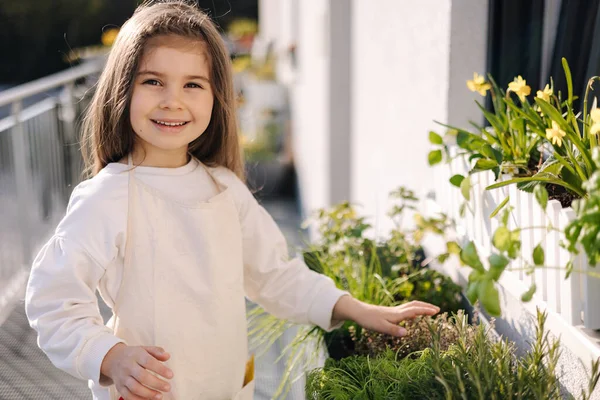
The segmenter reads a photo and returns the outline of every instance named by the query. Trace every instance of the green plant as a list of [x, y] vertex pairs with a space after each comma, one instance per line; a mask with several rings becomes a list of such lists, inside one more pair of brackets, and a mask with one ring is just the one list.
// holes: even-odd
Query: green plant
[[[462, 263], [472, 269], [469, 275], [466, 293], [468, 299], [473, 305], [478, 301], [491, 316], [499, 316], [501, 311], [498, 291], [495, 284], [501, 277], [504, 271], [511, 262], [518, 260], [521, 266], [528, 274], [532, 274], [536, 268], [542, 268], [545, 264], [545, 252], [540, 242], [532, 251], [532, 264], [522, 257], [521, 244], [521, 232], [525, 229], [529, 229], [534, 227], [519, 227], [510, 230], [509, 225], [509, 219], [513, 207], [507, 207], [508, 202], [502, 202], [492, 213], [491, 218], [500, 213], [499, 225], [492, 235], [491, 241], [493, 249], [486, 262], [487, 269], [484, 265], [477, 251], [476, 244], [472, 241], [467, 242], [460, 250], [459, 256]], [[535, 189], [537, 200], [544, 209], [549, 195], [542, 186]], [[536, 290], [535, 282], [522, 296], [521, 300], [525, 302], [530, 301]], [[550, 225], [546, 227], [535, 227], [537, 229], [558, 230]]]
[[[432, 218], [418, 218], [414, 230], [401, 230], [402, 215], [409, 210], [414, 210], [417, 199], [411, 191], [400, 188], [391, 195], [399, 201], [389, 213], [398, 226], [386, 241], [369, 239], [365, 234], [370, 227], [365, 218], [358, 215], [355, 208], [348, 203], [343, 203], [328, 210], [318, 210], [315, 219], [320, 236], [320, 240], [310, 245], [303, 253], [304, 259], [309, 268], [331, 278], [339, 288], [346, 290], [359, 300], [372, 304], [387, 305], [396, 305], [412, 300], [420, 300], [437, 304], [445, 311], [458, 311], [461, 289], [447, 277], [422, 265], [423, 256], [420, 243], [426, 231], [442, 235], [446, 229], [447, 219], [445, 215]], [[306, 350], [305, 342], [317, 343], [311, 348], [317, 348], [321, 344], [327, 345], [330, 354], [336, 358], [346, 357], [354, 352], [354, 345], [350, 331], [358, 328], [355, 323], [347, 322], [339, 329], [327, 334], [319, 328], [301, 328], [293, 341], [283, 352], [287, 358], [287, 365], [282, 384], [277, 397], [286, 391], [293, 369], [303, 370], [309, 367], [316, 358], [314, 351]], [[264, 313], [263, 309], [257, 308], [249, 316], [249, 328], [252, 348], [264, 347], [274, 342], [290, 325]]]
[[600, 148], [595, 148], [592, 157], [597, 169], [582, 186], [590, 193], [588, 197], [574, 201], [573, 206], [576, 213], [575, 219], [565, 228], [566, 246], [570, 253], [575, 254], [579, 252], [577, 245], [581, 243], [591, 265], [596, 265], [600, 260]]
[[[536, 336], [531, 348], [523, 357], [516, 357], [514, 345], [506, 340], [494, 342], [486, 332], [487, 328], [479, 327], [472, 346], [468, 345], [461, 334], [456, 345], [452, 347], [445, 353], [439, 350], [439, 340], [434, 335], [432, 364], [437, 378], [442, 384], [447, 398], [492, 400], [533, 399], [562, 399], [556, 368], [559, 356], [559, 345], [557, 340], [551, 340], [545, 330], [546, 315], [538, 311], [537, 319]], [[464, 329], [465, 325], [458, 325], [459, 330]]]
[[[501, 171], [517, 175], [523, 174], [527, 175], [539, 160], [540, 155], [538, 149], [540, 137], [531, 134], [531, 121], [513, 112], [518, 107], [510, 93], [517, 93], [522, 108], [528, 110], [532, 109], [525, 96], [530, 90], [525, 81], [519, 76], [506, 92], [499, 87], [489, 75], [490, 83], [484, 82], [482, 77], [475, 74], [473, 81], [468, 81], [468, 85], [473, 91], [478, 91], [483, 95], [490, 90], [493, 107], [493, 112], [486, 110], [484, 106], [476, 101], [477, 105], [482, 112], [490, 127], [484, 127], [471, 122], [477, 131], [473, 132], [443, 124], [440, 124], [451, 129], [452, 134], [456, 134], [456, 144], [464, 151], [457, 156], [469, 155], [469, 161], [474, 161], [470, 173], [488, 170], [493, 170], [497, 179]], [[429, 137], [432, 144], [442, 146], [449, 159], [449, 152], [441, 136], [434, 132], [430, 132]], [[429, 158], [431, 166], [442, 161], [442, 149], [430, 151]]]
[[[573, 103], [574, 99], [571, 74], [567, 61], [563, 57], [562, 62], [568, 90], [567, 99], [563, 102], [560, 95], [544, 98], [539, 96], [535, 99], [539, 112], [527, 109], [510, 108], [522, 118], [530, 121], [533, 132], [542, 137], [552, 146], [553, 152], [540, 168], [533, 176], [525, 177], [520, 177], [489, 185], [488, 190], [515, 183], [549, 184], [563, 187], [578, 197], [586, 197], [588, 193], [583, 184], [597, 169], [592, 160], [592, 150], [598, 146], [598, 124], [600, 117], [594, 108], [590, 114], [587, 104], [589, 91], [596, 80], [600, 80], [597, 76], [589, 79], [581, 113], [575, 111]], [[582, 118], [577, 117], [581, 114]]]
[[[450, 129], [448, 135], [455, 136], [459, 152], [452, 156], [446, 141], [436, 132], [429, 132], [429, 140], [436, 148], [428, 154], [430, 166], [442, 162], [445, 157], [448, 162], [457, 157], [469, 156], [470, 168], [469, 174], [492, 169], [498, 181], [501, 172], [512, 177], [488, 186], [488, 190], [514, 184], [520, 189], [530, 192], [538, 185], [547, 186], [553, 198], [557, 198], [567, 207], [573, 198], [587, 197], [588, 193], [583, 184], [597, 168], [592, 161], [591, 152], [598, 144], [598, 134], [600, 130], [600, 112], [594, 105], [589, 113], [587, 102], [589, 92], [594, 82], [600, 78], [595, 76], [589, 80], [581, 113], [575, 110], [571, 74], [567, 61], [562, 59], [567, 85], [567, 99], [562, 99], [562, 93], [555, 94], [552, 84], [537, 92], [533, 105], [527, 99], [531, 89], [519, 75], [506, 92], [499, 88], [490, 76], [490, 84], [477, 75], [467, 84], [471, 89], [484, 95], [490, 89], [493, 107], [493, 111], [486, 110], [481, 104], [477, 104], [490, 126], [484, 127], [471, 123], [476, 128], [475, 132], [442, 124]], [[471, 184], [470, 176], [456, 175], [449, 180], [453, 185], [460, 187], [466, 197]], [[511, 93], [516, 93], [520, 103], [515, 101]]]
[[[433, 323], [429, 325], [432, 340], [429, 348], [406, 357], [389, 349], [375, 357], [356, 356], [338, 361], [328, 360], [323, 368], [311, 371], [308, 376], [306, 388], [307, 398], [316, 400], [343, 399], [426, 399], [534, 400], [562, 399], [557, 374], [557, 365], [559, 354], [558, 341], [550, 339], [545, 329], [546, 315], [538, 311], [535, 341], [523, 357], [517, 357], [514, 345], [506, 340], [496, 341], [489, 335], [494, 326], [470, 326], [465, 315], [452, 317], [445, 323], [437, 325]], [[587, 388], [582, 389], [581, 398], [588, 399], [596, 385], [600, 374], [598, 362], [592, 364], [592, 371]], [[458, 338], [445, 349], [443, 329], [450, 323]]]

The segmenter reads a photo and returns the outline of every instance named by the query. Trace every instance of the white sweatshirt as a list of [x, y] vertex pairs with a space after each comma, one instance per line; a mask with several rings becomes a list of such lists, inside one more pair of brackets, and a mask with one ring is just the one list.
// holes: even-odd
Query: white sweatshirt
[[[113, 162], [91, 179], [83, 182], [74, 189], [65, 216], [58, 226], [53, 237], [42, 248], [34, 261], [26, 292], [26, 311], [31, 325], [38, 333], [38, 344], [55, 366], [78, 378], [92, 380], [97, 386], [100, 376], [100, 366], [105, 355], [119, 340], [104, 324], [98, 308], [96, 293], [97, 289], [108, 306], [113, 307], [121, 280], [125, 245], [128, 199], [128, 165]], [[241, 223], [243, 240], [244, 284], [247, 297], [278, 317], [301, 323], [315, 324], [328, 331], [333, 329], [331, 318], [334, 305], [345, 292], [336, 288], [332, 280], [308, 269], [300, 258], [289, 260], [286, 241], [272, 218], [257, 202], [244, 183], [225, 167], [211, 169], [212, 174], [232, 190]], [[187, 165], [177, 168], [136, 167], [136, 178], [162, 192], [172, 200], [186, 202], [195, 199], [201, 202], [217, 194], [217, 190], [207, 171], [193, 158]]]

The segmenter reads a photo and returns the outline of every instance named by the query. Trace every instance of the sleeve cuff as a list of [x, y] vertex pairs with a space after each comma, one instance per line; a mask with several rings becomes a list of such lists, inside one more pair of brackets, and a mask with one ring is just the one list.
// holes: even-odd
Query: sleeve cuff
[[319, 291], [311, 305], [308, 314], [309, 321], [313, 324], [316, 325], [329, 332], [342, 326], [345, 321], [332, 321], [332, 317], [333, 309], [339, 298], [345, 295], [351, 295], [346, 291], [339, 289], [332, 284], [327, 286]]
[[126, 342], [110, 333], [104, 332], [103, 333], [88, 340], [81, 351], [77, 365], [77, 369], [80, 376], [84, 379], [93, 381], [94, 385], [101, 385], [100, 378], [100, 371], [103, 359], [110, 349], [119, 343], [124, 343]]

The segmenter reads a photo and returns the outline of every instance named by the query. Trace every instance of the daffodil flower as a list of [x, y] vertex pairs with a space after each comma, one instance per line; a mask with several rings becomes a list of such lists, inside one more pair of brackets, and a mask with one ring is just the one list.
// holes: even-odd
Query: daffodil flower
[[517, 94], [519, 98], [522, 102], [524, 101], [526, 96], [528, 96], [531, 92], [531, 88], [527, 85], [525, 80], [519, 75], [519, 76], [515, 78], [513, 82], [509, 83], [509, 90]]
[[546, 84], [544, 89], [542, 90], [538, 90], [537, 93], [537, 97], [542, 99], [547, 102], [550, 102], [550, 96], [554, 95], [552, 89], [548, 86], [550, 85]]
[[590, 134], [595, 135], [597, 135], [600, 131], [600, 109], [596, 108], [595, 108], [591, 110], [590, 115], [592, 122], [592, 124], [590, 130]]
[[467, 82], [467, 86], [470, 90], [474, 92], [478, 92], [480, 95], [485, 96], [486, 92], [491, 89], [491, 85], [485, 81], [484, 77], [476, 73], [474, 73], [473, 78], [473, 80], [468, 80]]
[[560, 127], [557, 122], [553, 121], [552, 122], [552, 128], [550, 128], [546, 129], [546, 138], [550, 141], [551, 141], [553, 145], [558, 145], [560, 148], [562, 145], [562, 138], [566, 136], [566, 134], [564, 130], [560, 129]]

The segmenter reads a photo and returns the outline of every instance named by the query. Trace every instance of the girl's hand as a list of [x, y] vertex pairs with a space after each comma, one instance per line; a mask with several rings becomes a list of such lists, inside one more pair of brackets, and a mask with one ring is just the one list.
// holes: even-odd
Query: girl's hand
[[417, 301], [413, 301], [399, 306], [391, 307], [372, 305], [359, 301], [348, 295], [345, 295], [340, 298], [334, 307], [332, 320], [352, 320], [364, 328], [382, 333], [400, 337], [406, 335], [406, 330], [398, 325], [401, 321], [414, 318], [420, 315], [432, 315], [436, 314], [440, 311], [439, 307], [425, 302]]
[[117, 390], [124, 400], [131, 400], [162, 399], [162, 392], [167, 392], [171, 389], [169, 383], [155, 376], [151, 371], [165, 378], [169, 379], [173, 377], [173, 372], [161, 363], [170, 359], [170, 355], [161, 348], [149, 346], [128, 346], [123, 343], [119, 343], [109, 350], [102, 362], [101, 369], [101, 374], [111, 379], [114, 383]]

